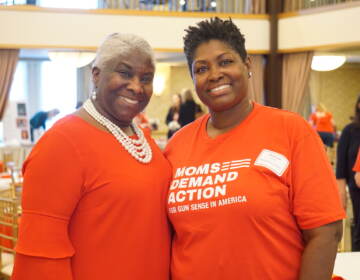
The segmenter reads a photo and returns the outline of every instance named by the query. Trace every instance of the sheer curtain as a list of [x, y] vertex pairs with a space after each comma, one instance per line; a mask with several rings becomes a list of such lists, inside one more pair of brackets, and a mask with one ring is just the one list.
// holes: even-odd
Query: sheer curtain
[[309, 78], [311, 70], [311, 65], [313, 54], [313, 52], [303, 52], [305, 53], [285, 54], [283, 58], [283, 65], [282, 88], [282, 107], [287, 110], [299, 113], [301, 114], [303, 111], [304, 100], [306, 93], [308, 93], [307, 89]]
[[92, 91], [93, 86], [92, 85], [92, 69], [91, 65], [87, 65], [85, 66], [77, 69], [77, 106], [81, 103], [85, 102], [86, 100], [90, 95]]
[[3, 117], [10, 90], [16, 67], [18, 61], [19, 51], [18, 49], [2, 49], [0, 52], [0, 121]]
[[46, 111], [56, 108], [60, 110], [60, 113], [52, 119], [47, 122], [47, 128], [50, 128], [54, 122], [55, 122], [60, 118], [75, 111], [77, 99], [77, 68], [71, 65], [57, 63], [49, 61], [41, 62], [41, 90], [40, 109]]
[[264, 59], [262, 55], [252, 55], [251, 57], [250, 55], [251, 61], [251, 66], [252, 76], [249, 80], [249, 91], [250, 99], [253, 100], [258, 103], [263, 104], [264, 104]]

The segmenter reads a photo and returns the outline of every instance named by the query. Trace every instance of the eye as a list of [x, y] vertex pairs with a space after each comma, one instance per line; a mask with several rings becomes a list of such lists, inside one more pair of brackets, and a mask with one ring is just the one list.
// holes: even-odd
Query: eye
[[122, 77], [127, 79], [132, 77], [132, 73], [129, 71], [123, 70], [121, 70], [117, 72], [122, 76]]
[[196, 67], [194, 72], [197, 74], [200, 74], [206, 72], [208, 68], [207, 66], [198, 66], [200, 67]]
[[153, 75], [146, 75], [142, 77], [141, 80], [142, 83], [147, 84], [151, 83], [153, 80]]
[[229, 59], [223, 59], [225, 60], [221, 60], [219, 63], [220, 66], [226, 66], [233, 63], [233, 60]]

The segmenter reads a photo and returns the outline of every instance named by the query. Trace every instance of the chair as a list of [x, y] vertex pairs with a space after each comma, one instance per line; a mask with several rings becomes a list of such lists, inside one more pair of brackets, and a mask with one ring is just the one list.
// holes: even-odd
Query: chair
[[14, 262], [15, 251], [14, 249], [17, 241], [18, 229], [18, 220], [21, 212], [20, 203], [19, 199], [14, 198], [0, 197], [0, 276], [5, 279], [9, 279], [12, 273]]

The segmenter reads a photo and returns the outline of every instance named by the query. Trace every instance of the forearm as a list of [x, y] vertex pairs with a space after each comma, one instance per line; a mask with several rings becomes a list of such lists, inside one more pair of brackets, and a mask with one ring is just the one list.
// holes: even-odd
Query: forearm
[[332, 274], [339, 241], [341, 240], [342, 232], [342, 225], [341, 220], [331, 225], [337, 227], [336, 231], [330, 234], [321, 234], [313, 236], [309, 238], [305, 238], [306, 245], [302, 256], [301, 267], [299, 276], [299, 280], [327, 280], [331, 279]]
[[346, 211], [347, 206], [347, 202], [346, 187], [346, 180], [344, 179], [337, 179], [337, 181], [340, 197], [342, 204], [343, 207]]
[[71, 263], [70, 258], [54, 259], [38, 257], [29, 256], [21, 254], [17, 254], [15, 260], [14, 268], [13, 273], [11, 280], [26, 280], [30, 279], [45, 280], [73, 280], [71, 268]]

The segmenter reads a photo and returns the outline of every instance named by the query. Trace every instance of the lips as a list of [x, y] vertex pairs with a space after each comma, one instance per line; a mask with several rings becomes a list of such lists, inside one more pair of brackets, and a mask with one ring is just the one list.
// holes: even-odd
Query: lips
[[218, 96], [219, 95], [225, 94], [230, 87], [230, 85], [228, 84], [223, 84], [225, 85], [220, 85], [214, 88], [208, 90], [208, 92], [212, 95]]
[[134, 105], [139, 103], [139, 100], [132, 99], [125, 97], [119, 97], [122, 99], [126, 102], [130, 104]]

